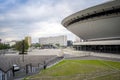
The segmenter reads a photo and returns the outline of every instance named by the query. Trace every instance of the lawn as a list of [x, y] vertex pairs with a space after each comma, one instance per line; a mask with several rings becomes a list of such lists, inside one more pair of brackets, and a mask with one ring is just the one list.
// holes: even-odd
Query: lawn
[[55, 65], [51, 67], [46, 69], [47, 70], [42, 70], [39, 74], [25, 78], [24, 80], [82, 80], [86, 79], [93, 80], [120, 80], [120, 62], [107, 61], [101, 60], [64, 60]]

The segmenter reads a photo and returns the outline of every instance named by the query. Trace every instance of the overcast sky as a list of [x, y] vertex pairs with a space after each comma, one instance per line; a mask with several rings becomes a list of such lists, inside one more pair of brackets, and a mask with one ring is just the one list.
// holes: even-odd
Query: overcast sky
[[20, 40], [22, 39], [26, 36], [31, 36], [32, 38], [32, 42], [38, 42], [38, 38], [43, 37], [54, 36], [63, 35], [67, 35], [68, 39], [73, 40], [75, 39], [75, 35], [74, 35], [69, 31], [66, 29], [61, 25], [61, 21], [66, 17], [78, 11], [82, 10], [91, 6], [92, 6], [103, 3], [109, 0], [0, 0], [0, 39], [4, 40], [2, 41]]

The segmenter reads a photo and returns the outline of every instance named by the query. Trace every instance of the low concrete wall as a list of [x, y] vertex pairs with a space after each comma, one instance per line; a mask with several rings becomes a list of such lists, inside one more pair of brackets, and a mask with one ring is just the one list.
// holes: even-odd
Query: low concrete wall
[[120, 59], [120, 55], [119, 54], [107, 53], [101, 53], [91, 52], [90, 55], [93, 56], [106, 57], [111, 58], [115, 58]]
[[120, 54], [109, 53], [105, 53], [95, 52], [85, 51], [81, 51], [69, 50], [70, 51], [66, 50], [68, 51], [64, 51], [64, 54], [67, 54], [71, 56], [69, 57], [73, 57], [86, 56], [96, 56], [101, 57], [114, 58], [120, 59]]

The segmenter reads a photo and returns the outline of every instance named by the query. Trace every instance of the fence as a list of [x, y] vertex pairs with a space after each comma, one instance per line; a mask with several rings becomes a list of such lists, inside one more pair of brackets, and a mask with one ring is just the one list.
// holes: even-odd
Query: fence
[[[55, 63], [63, 58], [64, 57], [58, 57], [54, 55], [41, 55], [43, 56], [39, 55], [26, 55], [22, 56], [24, 55], [14, 56], [16, 55], [12, 56], [6, 56], [2, 55], [4, 56], [0, 56], [0, 80], [12, 80], [16, 78], [20, 78], [30, 75], [38, 73], [40, 70], [44, 69], [48, 66], [54, 63]], [[16, 69], [12, 66], [14, 65], [18, 65], [16, 66], [20, 68], [21, 69], [17, 71], [13, 69]], [[23, 59], [24, 57], [24, 61]]]

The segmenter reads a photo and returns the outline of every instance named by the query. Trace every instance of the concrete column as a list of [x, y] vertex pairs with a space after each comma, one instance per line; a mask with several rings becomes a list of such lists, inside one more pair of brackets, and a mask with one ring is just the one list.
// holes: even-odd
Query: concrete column
[[2, 80], [2, 71], [0, 69], [0, 80]]
[[2, 80], [7, 80], [7, 74], [3, 72], [2, 75]]
[[7, 78], [7, 73], [5, 73], [4, 76], [5, 76], [5, 80], [9, 80]]
[[26, 74], [28, 74], [28, 65], [26, 65]]

